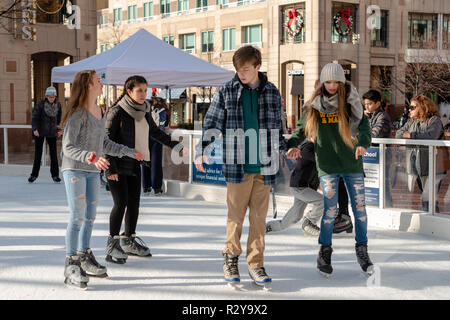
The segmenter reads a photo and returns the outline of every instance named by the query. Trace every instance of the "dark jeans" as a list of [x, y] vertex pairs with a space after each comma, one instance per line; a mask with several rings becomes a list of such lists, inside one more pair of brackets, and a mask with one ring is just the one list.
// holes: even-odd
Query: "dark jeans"
[[145, 190], [150, 188], [157, 189], [161, 189], [162, 187], [163, 178], [162, 157], [163, 146], [159, 143], [155, 141], [151, 140], [150, 145], [151, 164], [151, 168], [150, 168], [142, 164], [142, 185]]
[[31, 175], [38, 178], [40, 169], [43, 150], [44, 139], [46, 140], [49, 147], [51, 164], [50, 168], [51, 176], [54, 177], [59, 177], [59, 170], [57, 154], [56, 137], [34, 137], [35, 143], [35, 156]]
[[110, 216], [110, 235], [113, 236], [119, 235], [124, 215], [125, 215], [125, 235], [128, 237], [136, 233], [136, 229], [139, 213], [141, 186], [141, 176], [139, 169], [135, 176], [130, 176], [118, 175], [119, 181], [108, 180], [108, 182], [114, 203]]

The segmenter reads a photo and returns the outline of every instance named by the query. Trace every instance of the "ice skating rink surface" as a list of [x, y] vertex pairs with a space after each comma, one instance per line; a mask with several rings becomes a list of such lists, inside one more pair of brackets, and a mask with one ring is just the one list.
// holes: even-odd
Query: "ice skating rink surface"
[[241, 256], [239, 265], [243, 290], [238, 292], [226, 286], [223, 279], [221, 251], [224, 245], [227, 209], [224, 205], [167, 196], [141, 198], [141, 212], [136, 233], [150, 246], [153, 257], [149, 258], [130, 257], [125, 265], [105, 264], [105, 251], [109, 227], [109, 213], [112, 206], [112, 196], [101, 189], [97, 216], [91, 242], [91, 246], [98, 261], [108, 267], [109, 279], [90, 279], [88, 291], [66, 289], [63, 276], [65, 253], [64, 247], [65, 231], [69, 215], [66, 203], [64, 184], [55, 184], [48, 178], [41, 178], [31, 185], [24, 177], [1, 177], [0, 178], [0, 299], [170, 299], [190, 300], [265, 299], [448, 299], [450, 295], [450, 242], [444, 239], [403, 232], [369, 228], [369, 253], [378, 270], [378, 277], [367, 279], [361, 272], [356, 260], [354, 249], [354, 234], [334, 235], [332, 263], [335, 271], [330, 279], [325, 279], [316, 271], [315, 262], [318, 249], [317, 239], [303, 235], [298, 225], [279, 233], [266, 235], [265, 268], [273, 280], [272, 289], [269, 293], [253, 286], [248, 275], [245, 255], [248, 226], [248, 218], [245, 223], [241, 241], [244, 252]]

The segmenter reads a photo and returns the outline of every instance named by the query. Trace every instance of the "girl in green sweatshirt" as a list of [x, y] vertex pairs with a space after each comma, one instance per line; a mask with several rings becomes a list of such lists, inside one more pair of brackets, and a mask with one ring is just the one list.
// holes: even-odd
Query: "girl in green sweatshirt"
[[329, 63], [322, 70], [320, 78], [321, 85], [308, 103], [307, 110], [297, 124], [297, 128], [288, 143], [290, 148], [287, 155], [291, 158], [296, 158], [300, 156], [298, 147], [303, 140], [308, 139], [315, 142], [315, 153], [318, 172], [324, 197], [324, 208], [319, 239], [320, 249], [317, 260], [318, 271], [329, 276], [332, 272], [331, 260], [333, 227], [337, 211], [339, 178], [343, 178], [350, 198], [355, 221], [356, 244], [355, 248], [358, 262], [364, 272], [373, 272], [373, 266], [367, 251], [367, 217], [365, 207], [364, 175], [362, 158], [371, 142], [371, 136], [369, 123], [363, 112], [363, 107], [356, 90], [350, 83], [346, 82], [344, 71], [339, 64]]

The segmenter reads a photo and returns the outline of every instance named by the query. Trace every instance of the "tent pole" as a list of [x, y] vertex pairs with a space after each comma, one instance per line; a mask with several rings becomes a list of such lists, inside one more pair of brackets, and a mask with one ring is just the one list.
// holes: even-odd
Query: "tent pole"
[[108, 110], [109, 106], [109, 85], [106, 85], [106, 100], [105, 107], [106, 111]]

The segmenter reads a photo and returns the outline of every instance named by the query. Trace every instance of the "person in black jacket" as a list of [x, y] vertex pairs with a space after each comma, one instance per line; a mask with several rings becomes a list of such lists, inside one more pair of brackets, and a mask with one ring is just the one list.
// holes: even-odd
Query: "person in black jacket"
[[51, 164], [50, 169], [51, 175], [54, 182], [60, 183], [58, 162], [56, 140], [63, 132], [57, 128], [61, 120], [61, 116], [62, 112], [60, 103], [56, 99], [57, 94], [56, 90], [52, 85], [46, 89], [45, 95], [45, 99], [39, 102], [34, 109], [32, 116], [32, 128], [35, 145], [35, 155], [32, 172], [28, 180], [31, 184], [38, 178], [41, 164], [44, 140], [46, 140], [49, 147]]
[[[302, 230], [307, 234], [313, 236], [318, 236], [320, 232], [318, 225], [323, 214], [324, 203], [323, 202], [323, 195], [317, 191], [320, 184], [315, 161], [314, 143], [306, 141], [300, 147], [301, 157], [297, 159], [296, 165], [291, 174], [290, 183], [290, 190], [294, 198], [294, 203], [282, 219], [269, 221], [266, 225], [266, 233], [283, 230], [300, 221]], [[340, 183], [339, 188], [339, 207], [348, 206], [348, 198], [345, 186]], [[341, 231], [343, 227], [341, 221], [335, 221], [334, 229], [336, 233]], [[304, 213], [307, 205], [310, 205], [310, 210]], [[351, 232], [348, 228], [344, 228], [344, 231]]]
[[[110, 216], [110, 235], [108, 240], [107, 261], [118, 263], [125, 263], [127, 254], [142, 256], [151, 256], [150, 250], [140, 238], [136, 236], [136, 228], [138, 219], [141, 188], [141, 173], [140, 164], [137, 160], [127, 157], [120, 158], [109, 156], [105, 156], [111, 164], [106, 173], [114, 204]], [[106, 134], [113, 141], [141, 151], [145, 162], [150, 161], [150, 138], [155, 140], [179, 152], [183, 149], [183, 145], [176, 141], [172, 141], [170, 136], [160, 130], [154, 121], [150, 113], [150, 104], [146, 101], [147, 81], [142, 76], [132, 76], [126, 80], [123, 94], [109, 111], [107, 115]], [[120, 248], [115, 240], [119, 237], [122, 221], [125, 214], [125, 231], [120, 237]], [[118, 256], [114, 256], [114, 252], [119, 252]]]

